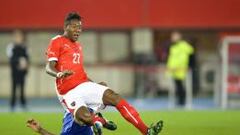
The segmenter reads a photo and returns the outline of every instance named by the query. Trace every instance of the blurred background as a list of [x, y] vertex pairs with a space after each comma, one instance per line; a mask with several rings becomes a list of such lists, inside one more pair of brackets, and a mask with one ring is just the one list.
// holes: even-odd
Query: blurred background
[[[117, 1], [107, 0], [43, 0], [39, 1], [25, 0], [20, 1], [16, 0], [0, 1], [0, 102], [1, 106], [0, 111], [5, 112], [9, 111], [9, 105], [11, 94], [11, 70], [7, 53], [8, 46], [14, 39], [13, 31], [17, 29], [22, 31], [30, 62], [25, 84], [26, 106], [31, 111], [62, 111], [61, 107], [56, 97], [54, 86], [54, 79], [45, 73], [45, 51], [51, 39], [55, 36], [63, 33], [63, 24], [65, 15], [71, 11], [78, 11], [83, 18], [83, 30], [79, 40], [83, 46], [85, 67], [88, 74], [91, 79], [97, 82], [104, 81], [117, 92], [128, 98], [139, 109], [144, 109], [157, 110], [163, 108], [167, 109], [184, 108], [188, 109], [235, 108], [240, 108], [240, 37], [240, 19], [239, 15], [240, 9], [240, 0], [203, 0], [199, 1], [187, 0], [121, 0]], [[192, 53], [187, 54], [185, 66], [186, 70], [184, 79], [181, 79], [185, 94], [184, 102], [179, 104], [179, 94], [174, 79], [170, 74], [171, 70], [167, 65], [171, 51], [171, 44], [176, 43], [172, 38], [173, 31], [179, 33], [181, 37], [192, 49]], [[174, 57], [175, 61], [181, 61]], [[17, 111], [20, 107], [17, 103]]]

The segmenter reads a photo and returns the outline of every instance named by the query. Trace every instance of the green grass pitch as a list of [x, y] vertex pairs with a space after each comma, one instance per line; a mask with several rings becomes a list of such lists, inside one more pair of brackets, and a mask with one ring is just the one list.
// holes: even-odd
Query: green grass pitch
[[[160, 119], [164, 120], [164, 127], [161, 135], [240, 135], [240, 111], [145, 111], [140, 113], [144, 121], [149, 125], [154, 122]], [[25, 123], [28, 118], [33, 118], [37, 119], [41, 123], [43, 127], [54, 133], [59, 134], [61, 129], [62, 113], [0, 113], [0, 135], [38, 135], [26, 127]], [[110, 131], [104, 130], [104, 135], [141, 135], [132, 125], [128, 124], [125, 120], [121, 118], [120, 114], [116, 112], [107, 112], [103, 115], [116, 122], [119, 128], [115, 131]]]

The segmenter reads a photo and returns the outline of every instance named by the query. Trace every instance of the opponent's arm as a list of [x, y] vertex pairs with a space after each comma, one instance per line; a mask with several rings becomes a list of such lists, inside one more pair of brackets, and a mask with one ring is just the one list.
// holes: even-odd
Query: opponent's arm
[[31, 119], [27, 121], [27, 127], [31, 128], [32, 130], [40, 134], [41, 135], [53, 135], [55, 134], [51, 133], [45, 129], [43, 129], [39, 123], [40, 122], [38, 122], [35, 120], [33, 119]]
[[60, 72], [58, 71], [57, 70], [55, 67], [57, 63], [57, 61], [49, 61], [46, 65], [46, 67], [45, 68], [47, 73], [52, 76], [58, 78], [63, 78], [69, 76], [73, 74], [73, 72], [69, 70], [65, 70]]

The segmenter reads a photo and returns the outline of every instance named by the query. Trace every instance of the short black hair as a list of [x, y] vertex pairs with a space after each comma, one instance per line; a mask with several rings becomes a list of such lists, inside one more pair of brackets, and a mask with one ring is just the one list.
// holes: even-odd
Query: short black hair
[[75, 12], [72, 12], [68, 13], [68, 14], [65, 19], [64, 21], [64, 25], [67, 26], [70, 22], [70, 21], [75, 19], [81, 21], [82, 17], [78, 14], [80, 13]]

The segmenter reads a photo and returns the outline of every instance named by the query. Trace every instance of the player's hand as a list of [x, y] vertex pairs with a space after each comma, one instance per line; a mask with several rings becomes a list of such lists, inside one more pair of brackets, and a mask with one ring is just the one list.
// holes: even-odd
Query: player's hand
[[29, 119], [28, 121], [27, 119], [27, 127], [31, 128], [33, 131], [34, 129], [34, 131], [39, 133], [42, 127], [40, 125], [37, 121], [33, 119]]
[[73, 74], [74, 72], [70, 70], [65, 70], [61, 72], [58, 72], [57, 74], [57, 78], [64, 78], [69, 76]]
[[98, 84], [105, 86], [107, 86], [107, 83], [105, 82], [99, 82]]

